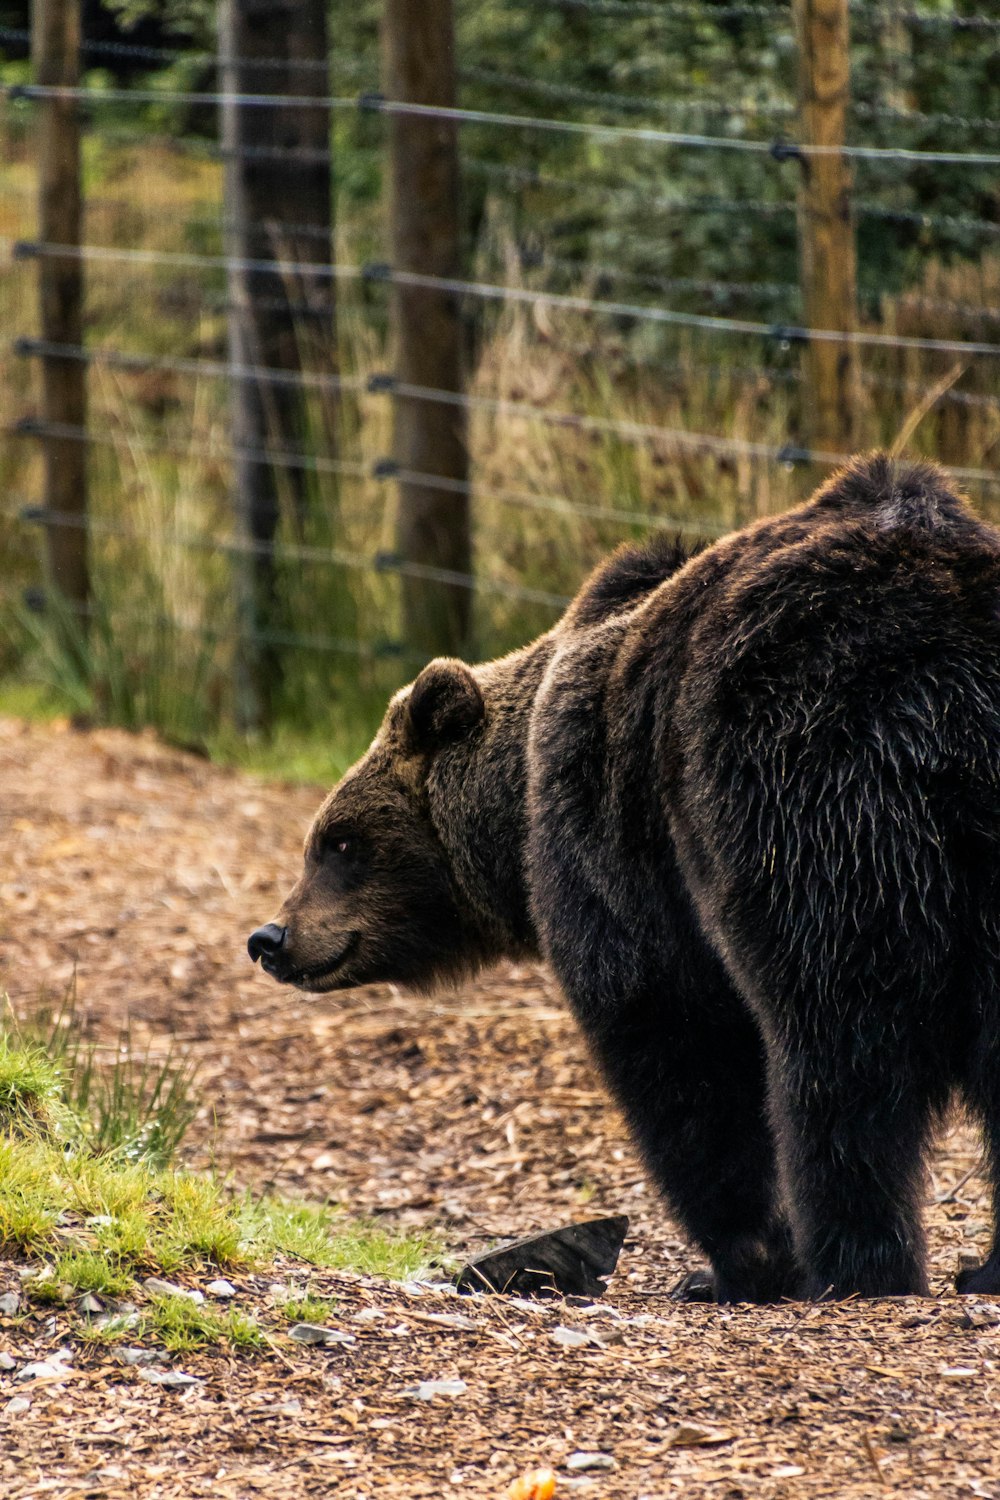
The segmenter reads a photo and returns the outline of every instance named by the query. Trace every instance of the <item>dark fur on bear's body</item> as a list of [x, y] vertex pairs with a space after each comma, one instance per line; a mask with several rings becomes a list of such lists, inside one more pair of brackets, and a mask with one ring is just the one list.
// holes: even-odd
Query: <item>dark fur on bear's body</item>
[[[622, 550], [595, 573], [556, 628], [519, 654], [475, 669], [435, 662], [392, 704], [374, 747], [323, 805], [307, 843], [306, 872], [270, 933], [283, 935], [263, 959], [274, 975], [317, 989], [399, 977], [421, 985], [511, 952], [542, 951], [550, 960], [650, 1168], [684, 1226], [710, 1258], [720, 1300], [926, 1291], [919, 1207], [923, 1155], [934, 1120], [956, 1089], [983, 1121], [995, 1187], [1000, 1172], [1000, 535], [976, 520], [936, 468], [859, 459], [794, 512], [758, 523], [688, 560], [672, 549]], [[962, 1289], [1000, 1292], [997, 1248]], [[353, 875], [322, 851], [345, 829], [357, 863]]]

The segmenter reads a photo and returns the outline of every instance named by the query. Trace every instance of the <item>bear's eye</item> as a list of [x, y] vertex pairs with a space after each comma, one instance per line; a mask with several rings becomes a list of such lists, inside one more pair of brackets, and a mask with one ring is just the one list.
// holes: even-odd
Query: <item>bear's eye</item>
[[353, 839], [342, 833], [333, 833], [325, 838], [323, 842], [323, 856], [344, 858], [354, 851]]

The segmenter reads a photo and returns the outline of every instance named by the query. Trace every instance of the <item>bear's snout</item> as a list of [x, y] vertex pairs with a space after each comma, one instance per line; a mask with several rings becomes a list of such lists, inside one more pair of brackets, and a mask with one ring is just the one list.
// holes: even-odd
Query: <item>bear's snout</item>
[[282, 951], [285, 945], [287, 929], [272, 922], [257, 929], [250, 935], [247, 945], [249, 956], [253, 962], [260, 961], [262, 967], [275, 978], [282, 978], [286, 967]]

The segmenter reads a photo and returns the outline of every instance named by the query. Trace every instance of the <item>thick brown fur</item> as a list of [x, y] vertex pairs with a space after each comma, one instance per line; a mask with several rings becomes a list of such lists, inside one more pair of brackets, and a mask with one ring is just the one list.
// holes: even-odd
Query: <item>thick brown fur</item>
[[[543, 953], [552, 964], [649, 1167], [683, 1225], [710, 1258], [720, 1300], [926, 1291], [919, 1206], [923, 1156], [933, 1120], [956, 1090], [983, 1122], [998, 1210], [1000, 1202], [1000, 535], [975, 518], [939, 469], [874, 455], [850, 463], [798, 509], [747, 528], [689, 559], [675, 545], [620, 549], [591, 577], [556, 628], [520, 652], [480, 667], [437, 661], [392, 702], [374, 746], [322, 805], [306, 844], [305, 872], [275, 922], [253, 936], [251, 950], [279, 980], [328, 990], [385, 978], [423, 988], [506, 955]], [[1000, 1293], [999, 1248], [961, 1289]]]

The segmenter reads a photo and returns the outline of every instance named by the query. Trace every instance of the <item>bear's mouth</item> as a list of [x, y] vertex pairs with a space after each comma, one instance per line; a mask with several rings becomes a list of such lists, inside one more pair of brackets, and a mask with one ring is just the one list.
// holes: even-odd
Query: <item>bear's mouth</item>
[[352, 933], [346, 940], [339, 953], [332, 959], [322, 965], [293, 971], [286, 976], [284, 982], [307, 992], [321, 992], [328, 987], [328, 981], [334, 978], [357, 947], [358, 933]]

